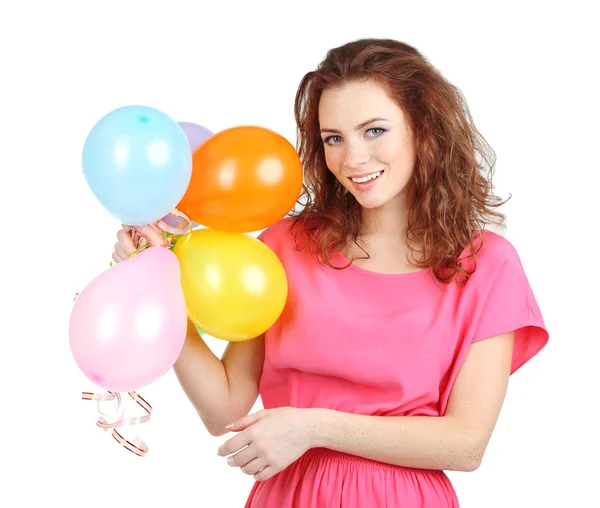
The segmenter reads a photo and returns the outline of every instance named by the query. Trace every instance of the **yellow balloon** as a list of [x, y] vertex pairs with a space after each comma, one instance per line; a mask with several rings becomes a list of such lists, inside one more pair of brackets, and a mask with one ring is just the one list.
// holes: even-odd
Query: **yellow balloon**
[[288, 291], [287, 279], [283, 266], [273, 251], [259, 240], [245, 234], [206, 229], [199, 229], [177, 242], [173, 250], [179, 260], [181, 268], [181, 279], [189, 318], [198, 327], [211, 336], [230, 341], [242, 341], [255, 338], [270, 328], [279, 317], [286, 303]]

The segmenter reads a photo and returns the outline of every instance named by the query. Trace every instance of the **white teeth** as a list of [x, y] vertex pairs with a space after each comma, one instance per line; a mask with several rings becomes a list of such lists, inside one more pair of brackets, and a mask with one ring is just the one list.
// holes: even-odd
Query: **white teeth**
[[378, 177], [382, 174], [382, 170], [378, 172], [361, 178], [352, 178], [352, 181], [356, 183], [364, 183], [370, 180], [372, 180]]

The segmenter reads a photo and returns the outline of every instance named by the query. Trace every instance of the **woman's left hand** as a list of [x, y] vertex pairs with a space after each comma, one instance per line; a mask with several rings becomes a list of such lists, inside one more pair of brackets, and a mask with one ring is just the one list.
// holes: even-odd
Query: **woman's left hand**
[[265, 481], [283, 470], [300, 457], [313, 446], [314, 410], [310, 409], [285, 407], [267, 410], [262, 410], [242, 418], [227, 428], [230, 432], [240, 432], [224, 443], [218, 450], [219, 456], [229, 456], [227, 463], [233, 467], [240, 467], [243, 473], [254, 476], [257, 481]]

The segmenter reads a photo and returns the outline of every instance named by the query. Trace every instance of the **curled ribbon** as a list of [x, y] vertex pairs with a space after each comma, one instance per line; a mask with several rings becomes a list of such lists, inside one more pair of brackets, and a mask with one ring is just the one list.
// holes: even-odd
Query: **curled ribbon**
[[[126, 439], [116, 428], [144, 423], [150, 420], [152, 409], [151, 405], [137, 393], [133, 391], [127, 392], [134, 401], [145, 410], [147, 414], [139, 417], [125, 419], [120, 393], [110, 391], [104, 394], [97, 394], [90, 392], [82, 392], [82, 400], [97, 400], [97, 409], [103, 416], [99, 417], [96, 424], [104, 430], [112, 429], [112, 437], [126, 449], [139, 456], [144, 456], [148, 451], [147, 445], [137, 436], [131, 440]], [[157, 222], [158, 227], [167, 233], [174, 236], [176, 242], [180, 236], [185, 235], [183, 242], [188, 242], [192, 231], [192, 222], [187, 216], [177, 210], [173, 210], [170, 214], [179, 217], [183, 220], [175, 227], [171, 227], [162, 220]], [[150, 246], [136, 231], [132, 229], [131, 236], [136, 250], [131, 254], [130, 258]], [[111, 424], [105, 419], [110, 415], [101, 410], [101, 403], [117, 400], [117, 407], [112, 413], [119, 417]], [[172, 239], [168, 237], [165, 241], [167, 247], [173, 247]], [[76, 293], [73, 301], [75, 301], [79, 293]]]
[[[173, 227], [170, 226], [161, 219], [157, 223], [159, 227], [165, 231], [170, 233], [174, 235], [189, 234], [192, 228], [192, 223], [188, 216], [178, 210], [174, 209], [169, 215], [173, 215], [182, 219], [177, 226]], [[186, 232], [183, 231], [187, 228]]]
[[[156, 225], [166, 233], [167, 233], [166, 246], [169, 247], [173, 247], [175, 243], [168, 243], [173, 240], [169, 235], [176, 237], [176, 238], [185, 235], [184, 241], [188, 241], [190, 235], [192, 231], [192, 223], [188, 216], [175, 209], [167, 215], [172, 215], [182, 219], [177, 226], [173, 227], [164, 222], [162, 219], [156, 222]], [[132, 257], [149, 246], [147, 242], [142, 243], [144, 239], [134, 230], [131, 231], [132, 238], [136, 251], [129, 257]]]
[[[165, 240], [165, 247], [172, 249], [180, 236], [185, 235], [183, 241], [188, 242], [192, 231], [192, 222], [189, 217], [178, 210], [174, 209], [167, 215], [171, 215], [182, 218], [182, 221], [175, 227], [171, 227], [161, 219], [155, 223], [160, 228], [167, 234], [167, 238]], [[130, 233], [136, 250], [129, 256], [131, 258], [150, 246], [133, 228]], [[111, 260], [110, 264], [111, 268], [114, 264]]]
[[[131, 440], [126, 439], [116, 428], [143, 423], [150, 420], [152, 409], [151, 405], [136, 392], [128, 392], [130, 397], [148, 413], [139, 417], [129, 418], [125, 419], [120, 393], [114, 392], [110, 392], [103, 394], [97, 394], [90, 392], [82, 392], [82, 400], [96, 400], [98, 410], [103, 416], [99, 417], [96, 424], [104, 430], [112, 429], [112, 435], [115, 440], [125, 448], [131, 452], [139, 456], [144, 456], [148, 451], [147, 445], [137, 436]], [[117, 408], [112, 412], [119, 417], [113, 422], [109, 423], [105, 417], [107, 417], [112, 413], [105, 413], [100, 407], [103, 402], [117, 400]]]

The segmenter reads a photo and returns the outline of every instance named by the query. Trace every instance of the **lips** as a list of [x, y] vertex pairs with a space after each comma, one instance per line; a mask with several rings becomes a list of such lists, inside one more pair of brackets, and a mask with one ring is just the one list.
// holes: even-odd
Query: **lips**
[[355, 189], [360, 192], [366, 192], [370, 190], [375, 187], [381, 178], [381, 176], [384, 172], [384, 169], [379, 171], [368, 173], [364, 173], [350, 177], [349, 179]]
[[359, 175], [348, 177], [355, 183], [360, 183], [358, 184], [366, 183], [379, 177], [383, 173], [383, 169], [378, 171], [370, 173], [364, 173]]

